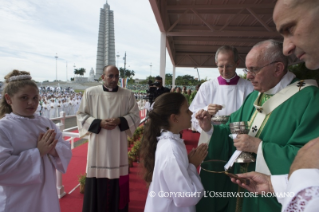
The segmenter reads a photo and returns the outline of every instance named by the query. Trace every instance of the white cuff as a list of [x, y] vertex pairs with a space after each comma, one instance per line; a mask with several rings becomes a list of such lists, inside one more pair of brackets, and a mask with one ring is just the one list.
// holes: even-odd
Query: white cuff
[[268, 175], [271, 175], [271, 173], [268, 167], [264, 157], [263, 155], [262, 146], [262, 141], [261, 141], [258, 147], [256, 160], [256, 164], [255, 171], [258, 172]]
[[207, 132], [203, 130], [202, 131], [200, 134], [200, 136], [198, 144], [199, 145], [203, 143], [205, 143], [209, 145], [210, 140], [213, 133], [214, 128], [212, 124], [211, 126], [211, 129]]
[[211, 136], [212, 135], [214, 130], [214, 126], [212, 125], [211, 124], [211, 129], [208, 131], [206, 131], [207, 134]]
[[[284, 175], [271, 175], [271, 182], [275, 193], [280, 194], [286, 192], [287, 187], [288, 183], [288, 174]], [[277, 201], [281, 204], [283, 204], [285, 199], [284, 195], [276, 195], [277, 199]]]

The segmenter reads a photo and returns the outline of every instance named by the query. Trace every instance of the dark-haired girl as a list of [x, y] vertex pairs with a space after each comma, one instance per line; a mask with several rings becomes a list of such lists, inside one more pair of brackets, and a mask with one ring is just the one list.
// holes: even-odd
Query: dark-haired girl
[[155, 102], [152, 109], [149, 114], [149, 119], [145, 126], [144, 135], [142, 142], [141, 153], [145, 169], [145, 173], [144, 178], [147, 183], [150, 183], [148, 195], [145, 208], [145, 212], [168, 212], [195, 211], [195, 206], [202, 197], [204, 188], [203, 187], [196, 169], [207, 155], [207, 145], [204, 144], [194, 149], [187, 155], [187, 151], [183, 139], [180, 138], [179, 132], [190, 127], [192, 112], [188, 110], [189, 105], [185, 97], [179, 93], [167, 93], [158, 97]]

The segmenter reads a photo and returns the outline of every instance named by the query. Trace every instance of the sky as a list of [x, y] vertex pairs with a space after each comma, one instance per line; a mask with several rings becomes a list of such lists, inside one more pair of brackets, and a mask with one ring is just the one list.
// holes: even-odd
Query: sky
[[[0, 81], [4, 81], [4, 76], [14, 69], [29, 71], [35, 81], [42, 81], [47, 80], [52, 81], [56, 79], [64, 81], [74, 76], [74, 68], [85, 68], [87, 73], [83, 76], [88, 76], [92, 67], [95, 71], [96, 63], [97, 45], [100, 8], [105, 4], [106, 0], [54, 0], [0, 0]], [[108, 0], [108, 4], [114, 12], [115, 42], [116, 54], [121, 56], [117, 57], [117, 67], [124, 67], [123, 58], [126, 51], [126, 68], [136, 72], [133, 78], [144, 79], [151, 74], [153, 76], [159, 75], [160, 57], [160, 32], [152, 10], [148, 0]], [[219, 75], [217, 69], [199, 68], [200, 79], [213, 79]], [[189, 74], [197, 78], [197, 71], [193, 68], [176, 68], [176, 76]], [[173, 67], [169, 55], [166, 53], [166, 73], [173, 73]]]

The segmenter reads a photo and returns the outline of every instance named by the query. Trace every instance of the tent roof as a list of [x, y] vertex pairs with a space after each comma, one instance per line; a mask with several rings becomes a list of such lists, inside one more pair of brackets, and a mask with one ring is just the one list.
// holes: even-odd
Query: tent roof
[[[216, 67], [215, 62], [215, 54], [217, 49], [223, 45], [230, 45], [234, 46], [238, 49], [241, 61], [239, 67], [245, 67], [245, 57], [253, 45], [262, 40], [271, 39], [282, 40], [282, 38], [276, 30], [272, 17], [273, 10], [276, 0], [149, 0], [154, 14], [159, 27], [160, 31], [166, 34], [166, 46], [172, 62], [175, 67]], [[290, 58], [290, 63], [297, 63], [296, 58]]]

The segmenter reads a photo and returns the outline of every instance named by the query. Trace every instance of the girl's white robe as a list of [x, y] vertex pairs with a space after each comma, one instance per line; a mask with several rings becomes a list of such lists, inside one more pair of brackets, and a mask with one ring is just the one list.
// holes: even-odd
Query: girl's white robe
[[[11, 113], [0, 120], [0, 212], [12, 211], [41, 212], [58, 212], [60, 209], [56, 186], [56, 169], [65, 174], [68, 165], [71, 158], [72, 154], [69, 142], [64, 141], [60, 131], [53, 122], [48, 119], [35, 114], [32, 119], [19, 116]], [[37, 145], [39, 134], [47, 131], [47, 127], [55, 130], [57, 134], [55, 138], [58, 142], [55, 148], [60, 157], [55, 157], [46, 155], [41, 158]]]
[[150, 185], [144, 211], [147, 212], [196, 212], [195, 206], [203, 196], [204, 189], [195, 166], [189, 163], [187, 151], [183, 139], [180, 139], [180, 135], [169, 132], [162, 132], [162, 133], [158, 140], [155, 157], [155, 165], [153, 173], [152, 181]]

